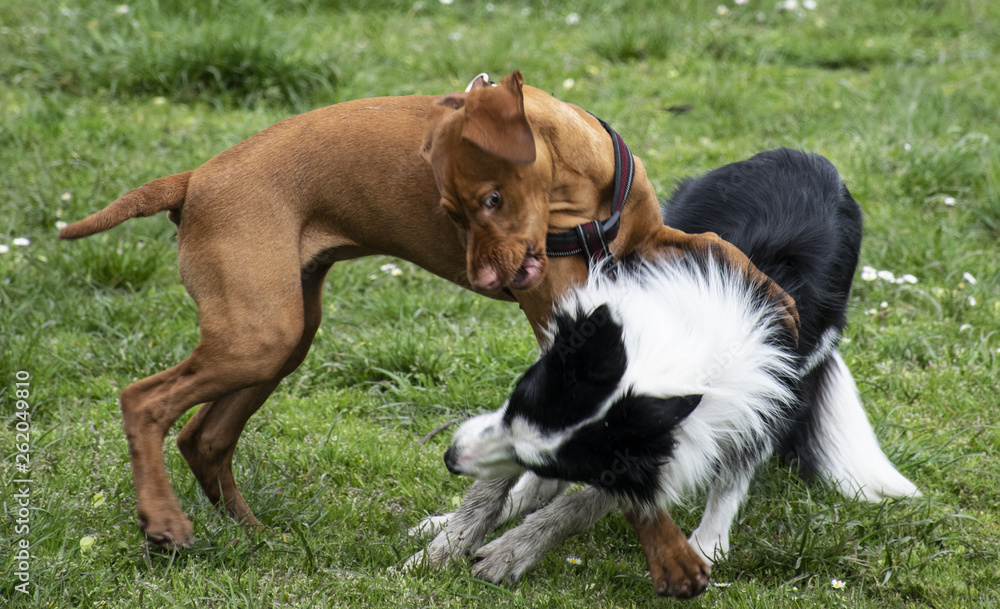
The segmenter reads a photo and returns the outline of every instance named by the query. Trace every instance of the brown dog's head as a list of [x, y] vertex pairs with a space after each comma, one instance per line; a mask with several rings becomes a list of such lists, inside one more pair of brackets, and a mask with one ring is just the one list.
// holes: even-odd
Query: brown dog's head
[[494, 290], [507, 286], [520, 290], [535, 286], [543, 275], [547, 262], [545, 250], [549, 208], [548, 194], [552, 171], [549, 163], [539, 157], [545, 153], [543, 146], [536, 149], [534, 136], [524, 111], [523, 76], [515, 71], [495, 87], [482, 75], [476, 78], [466, 92], [449, 94], [440, 98], [432, 108], [422, 154], [431, 165], [441, 197], [441, 205], [450, 218], [464, 230], [467, 243], [467, 271], [469, 280], [475, 289]]

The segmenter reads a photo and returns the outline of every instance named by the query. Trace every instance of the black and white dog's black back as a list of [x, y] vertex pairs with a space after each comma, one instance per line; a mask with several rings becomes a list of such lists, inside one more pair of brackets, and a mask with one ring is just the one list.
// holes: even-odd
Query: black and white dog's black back
[[[758, 464], [779, 449], [806, 469], [833, 482], [846, 495], [870, 500], [919, 494], [915, 486], [895, 469], [881, 450], [862, 407], [853, 380], [837, 349], [861, 243], [861, 212], [832, 165], [822, 157], [779, 148], [683, 182], [664, 211], [664, 222], [687, 233], [714, 232], [743, 250], [753, 262], [795, 298], [802, 326], [796, 346], [783, 322], [783, 311], [764, 289], [720, 257], [687, 253], [682, 258], [626, 263], [613, 280], [598, 271], [560, 305], [554, 315], [551, 346], [519, 381], [502, 409], [468, 420], [457, 432], [445, 458], [450, 471], [484, 480], [530, 472], [517, 488], [542, 488], [538, 477], [587, 482], [591, 487], [553, 502], [480, 551], [476, 574], [492, 581], [515, 580], [548, 549], [618, 505], [644, 508], [667, 507], [695, 492], [708, 490], [704, 516], [689, 542], [710, 561], [727, 553], [730, 529]], [[428, 548], [437, 561], [455, 549], [450, 541], [465, 536], [471, 517], [460, 510], [460, 521], [437, 521], [446, 527]], [[558, 493], [566, 486], [548, 486]]]

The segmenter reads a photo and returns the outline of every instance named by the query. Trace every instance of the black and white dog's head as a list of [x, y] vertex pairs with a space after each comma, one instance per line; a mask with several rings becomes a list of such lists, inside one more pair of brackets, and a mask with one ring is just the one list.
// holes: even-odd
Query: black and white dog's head
[[[444, 460], [452, 473], [487, 479], [530, 470], [542, 476], [589, 483], [642, 503], [651, 503], [660, 491], [677, 492], [699, 483], [714, 460], [758, 443], [758, 436], [768, 434], [756, 411], [770, 412], [792, 398], [783, 378], [791, 373], [790, 353], [781, 341], [780, 311], [736, 273], [718, 264], [675, 261], [643, 265], [612, 282], [592, 272], [592, 279], [557, 310], [551, 330], [552, 338], [549, 348], [518, 382], [508, 401], [499, 410], [470, 419], [457, 432]], [[686, 444], [700, 445], [695, 455]]]

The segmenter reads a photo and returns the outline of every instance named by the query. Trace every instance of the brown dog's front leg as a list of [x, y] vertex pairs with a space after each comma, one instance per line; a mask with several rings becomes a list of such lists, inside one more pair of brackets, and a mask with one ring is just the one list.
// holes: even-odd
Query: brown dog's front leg
[[680, 527], [676, 525], [668, 513], [661, 508], [654, 516], [626, 511], [626, 518], [636, 531], [646, 557], [655, 592], [661, 596], [684, 598], [691, 598], [703, 592], [707, 586], [710, 573], [710, 568], [690, 545]]
[[661, 226], [653, 233], [637, 251], [643, 256], [650, 259], [666, 256], [681, 256], [689, 252], [699, 252], [725, 260], [737, 268], [743, 269], [747, 276], [766, 288], [771, 299], [776, 303], [780, 303], [785, 310], [784, 322], [793, 338], [797, 343], [800, 323], [795, 301], [786, 291], [767, 275], [760, 271], [740, 249], [713, 233], [690, 234], [667, 226]]

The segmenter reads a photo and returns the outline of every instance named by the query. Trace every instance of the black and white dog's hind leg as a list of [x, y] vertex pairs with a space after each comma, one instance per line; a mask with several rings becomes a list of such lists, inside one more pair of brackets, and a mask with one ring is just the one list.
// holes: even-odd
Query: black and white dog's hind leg
[[692, 533], [688, 540], [693, 549], [698, 552], [709, 566], [724, 558], [729, 549], [729, 536], [732, 525], [745, 499], [754, 472], [747, 470], [736, 472], [727, 470], [718, 474], [715, 481], [709, 488], [702, 518], [697, 527]]

